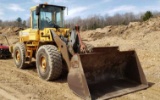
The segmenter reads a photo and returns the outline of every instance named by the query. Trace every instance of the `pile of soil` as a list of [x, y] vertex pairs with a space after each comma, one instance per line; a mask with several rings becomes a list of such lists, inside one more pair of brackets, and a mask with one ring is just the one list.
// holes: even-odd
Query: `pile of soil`
[[6, 36], [8, 40], [11, 45], [16, 43], [17, 41], [18, 43], [19, 37], [18, 38], [19, 31], [24, 30], [24, 28], [18, 27], [0, 27], [0, 36], [1, 34], [0, 39], [0, 43], [2, 43], [6, 45], [8, 45], [7, 41], [6, 40], [3, 36], [4, 34]]
[[82, 33], [83, 35], [81, 36], [85, 39], [90, 39], [90, 38], [94, 40], [100, 39], [104, 37], [109, 37], [116, 36], [121, 37], [125, 39], [129, 39], [127, 38], [134, 39], [141, 39], [146, 35], [152, 32], [159, 31], [160, 31], [160, 21], [157, 20], [160, 20], [160, 17], [156, 17], [158, 18], [152, 18], [147, 21], [143, 22], [130, 22], [129, 25], [125, 25], [111, 26], [107, 26], [103, 28], [99, 28], [95, 30], [91, 30], [83, 32]]

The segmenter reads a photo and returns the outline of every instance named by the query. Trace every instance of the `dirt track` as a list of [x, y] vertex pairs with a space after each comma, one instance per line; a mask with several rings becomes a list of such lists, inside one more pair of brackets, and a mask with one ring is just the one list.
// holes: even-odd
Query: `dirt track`
[[[87, 31], [82, 33], [82, 36], [84, 40], [88, 43], [92, 44], [95, 46], [120, 46], [120, 50], [127, 50], [134, 49], [136, 50], [143, 69], [150, 87], [148, 89], [136, 92], [119, 97], [112, 99], [115, 100], [159, 100], [160, 98], [160, 32], [159, 27], [160, 29], [160, 23], [156, 21], [160, 19], [160, 18], [156, 18], [158, 19], [153, 19], [144, 23], [133, 23], [128, 26], [117, 26], [107, 27], [103, 29], [99, 29], [92, 31]], [[10, 60], [0, 60], [0, 96], [1, 100], [11, 100], [9, 99], [16, 100], [67, 100], [80, 100], [80, 98], [73, 94], [73, 92], [68, 88], [66, 77], [63, 77], [58, 80], [54, 82], [47, 82], [39, 78], [34, 64], [28, 69], [24, 70], [17, 69], [12, 59], [8, 59]], [[110, 30], [112, 32], [114, 32], [109, 34]], [[117, 33], [118, 34], [113, 34], [113, 33]], [[13, 40], [14, 42], [17, 40]]]
[[[8, 60], [0, 60], [0, 98], [1, 96], [5, 98], [4, 100], [9, 99], [13, 99], [9, 97], [13, 97], [19, 100], [51, 100], [56, 99], [61, 100], [65, 99], [74, 100], [79, 98], [72, 94], [72, 91], [70, 91], [68, 86], [67, 85], [66, 79], [67, 78], [63, 77], [55, 82], [47, 82], [39, 78], [37, 74], [35, 66], [31, 66], [32, 68], [26, 70], [22, 70], [18, 69], [15, 67], [12, 59]], [[5, 91], [6, 93], [2, 92]]]

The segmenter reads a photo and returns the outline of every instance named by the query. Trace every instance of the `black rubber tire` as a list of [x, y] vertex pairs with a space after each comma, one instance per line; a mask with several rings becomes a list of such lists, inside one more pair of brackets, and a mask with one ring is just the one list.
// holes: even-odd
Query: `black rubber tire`
[[[40, 77], [45, 80], [50, 81], [52, 81], [58, 78], [59, 78], [60, 74], [61, 76], [62, 68], [62, 60], [61, 55], [57, 48], [58, 47], [56, 47], [52, 45], [44, 45], [40, 47], [37, 52], [36, 57], [36, 63], [37, 71]], [[46, 66], [45, 71], [42, 71], [42, 67], [41, 62], [42, 57], [46, 59]]]
[[[24, 43], [19, 43], [21, 42], [17, 43], [16, 44], [14, 47], [13, 53], [13, 57], [15, 64], [17, 67], [17, 68], [24, 69], [26, 68], [26, 63], [25, 65], [26, 57], [26, 49]], [[17, 50], [20, 54], [20, 58], [21, 58], [19, 62], [16, 60], [16, 54]]]

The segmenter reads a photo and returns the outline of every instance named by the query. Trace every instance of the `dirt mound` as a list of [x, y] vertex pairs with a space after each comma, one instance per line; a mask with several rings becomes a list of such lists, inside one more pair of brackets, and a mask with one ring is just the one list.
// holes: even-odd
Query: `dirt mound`
[[18, 32], [24, 29], [25, 28], [17, 27], [0, 27], [0, 32], [1, 34], [14, 35], [18, 35]]
[[17, 27], [0, 27], [0, 33], [2, 36], [0, 38], [0, 43], [3, 43], [4, 45], [8, 45], [7, 41], [6, 40], [3, 36], [3, 35], [7, 36], [8, 40], [10, 44], [16, 44], [14, 43], [18, 42], [19, 39], [18, 36], [19, 31], [23, 30], [25, 28]]
[[113, 26], [107, 26], [101, 29], [99, 28], [95, 30], [82, 32], [82, 37], [86, 39], [91, 38], [94, 40], [104, 38], [102, 37], [111, 36], [109, 37], [116, 36], [123, 37], [125, 40], [125, 38], [136, 39], [134, 38], [139, 39], [141, 39], [146, 35], [151, 32], [158, 31], [160, 31], [160, 22], [157, 20], [160, 20], [160, 17], [156, 17], [158, 18], [151, 18], [150, 20], [143, 22], [130, 22], [129, 25], [125, 25]]

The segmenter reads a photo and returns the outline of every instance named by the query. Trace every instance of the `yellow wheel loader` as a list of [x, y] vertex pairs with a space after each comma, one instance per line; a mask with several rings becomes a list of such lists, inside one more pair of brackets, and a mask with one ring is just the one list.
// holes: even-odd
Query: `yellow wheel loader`
[[[27, 68], [28, 64], [30, 64], [34, 59], [31, 58], [36, 58], [36, 63], [37, 71], [40, 77], [45, 80], [49, 81], [56, 80], [62, 73], [62, 69], [66, 64], [68, 71], [68, 76], [67, 80], [70, 88], [73, 92], [79, 96], [84, 99], [107, 99], [122, 95], [133, 92], [143, 89], [147, 88], [148, 86], [145, 76], [140, 64], [139, 60], [135, 51], [119, 51], [118, 47], [100, 47], [92, 48], [89, 53], [86, 45], [84, 45], [81, 39], [79, 31], [79, 27], [77, 27], [73, 30], [68, 29], [64, 27], [64, 13], [65, 7], [61, 6], [45, 4], [41, 4], [31, 8], [31, 28], [24, 30], [19, 32], [19, 42], [12, 47], [14, 61], [17, 67], [21, 69]], [[86, 52], [80, 52], [84, 50]]]

